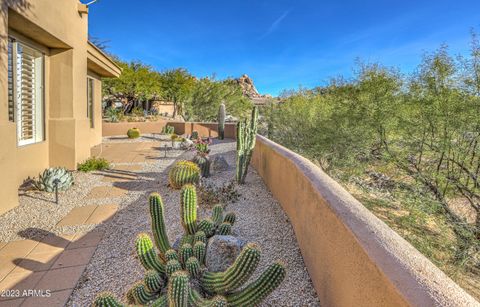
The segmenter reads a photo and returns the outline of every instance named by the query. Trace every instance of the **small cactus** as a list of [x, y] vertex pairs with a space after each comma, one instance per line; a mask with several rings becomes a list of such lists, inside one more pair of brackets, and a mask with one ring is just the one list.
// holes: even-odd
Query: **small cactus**
[[249, 306], [255, 306], [264, 299], [279, 286], [286, 276], [286, 272], [285, 265], [280, 261], [277, 262], [269, 266], [265, 272], [254, 282], [243, 289], [233, 294], [227, 295], [228, 306], [236, 307]]
[[162, 133], [165, 134], [173, 134], [175, 133], [174, 128], [173, 126], [167, 126], [169, 125], [165, 126], [164, 126], [162, 130]]
[[157, 293], [163, 288], [164, 284], [163, 278], [161, 274], [154, 270], [150, 270], [146, 272], [144, 279], [144, 283], [148, 291], [152, 293]]
[[170, 306], [179, 307], [188, 307], [189, 296], [190, 290], [189, 281], [189, 277], [187, 273], [183, 271], [178, 271], [173, 274], [169, 283], [168, 290], [168, 297]]
[[228, 223], [232, 225], [232, 227], [236, 220], [236, 214], [234, 212], [230, 212], [226, 214], [224, 218], [224, 223]]
[[151, 224], [155, 242], [157, 247], [160, 251], [163, 256], [167, 250], [171, 249], [166, 230], [164, 219], [164, 206], [161, 197], [158, 193], [152, 193], [149, 197], [149, 205], [151, 220]]
[[219, 107], [218, 114], [218, 119], [217, 117], [218, 123], [218, 138], [221, 140], [225, 139], [224, 138], [225, 121], [226, 115], [225, 104], [222, 102]]
[[218, 227], [223, 221], [223, 212], [224, 210], [222, 205], [218, 204], [214, 206], [212, 210], [212, 220], [214, 223], [215, 227]]
[[202, 231], [206, 234], [207, 237], [210, 237], [214, 235], [215, 231], [215, 226], [212, 220], [207, 218], [207, 219], [202, 220], [198, 225], [198, 229]]
[[173, 249], [168, 250], [165, 254], [165, 258], [167, 261], [172, 260], [178, 260], [176, 261], [180, 260], [178, 258], [177, 252]]
[[165, 274], [165, 268], [157, 254], [155, 253], [152, 242], [148, 234], [143, 233], [138, 235], [136, 242], [136, 251], [141, 263], [145, 269], [150, 270], [155, 270], [161, 274]]
[[182, 186], [181, 195], [181, 208], [182, 224], [184, 228], [186, 233], [190, 235], [194, 235], [197, 230], [197, 201], [196, 190], [194, 186], [190, 184]]
[[202, 242], [206, 244], [207, 242], [207, 238], [205, 232], [204, 232], [200, 230], [201, 231], [197, 231], [194, 236], [194, 240], [195, 244], [197, 242]]
[[191, 160], [196, 164], [197, 164], [201, 171], [201, 176], [205, 178], [211, 177], [210, 176], [211, 159], [206, 155], [198, 154], [194, 156], [195, 157]]
[[175, 189], [180, 189], [183, 185], [188, 184], [194, 184], [198, 183], [200, 176], [200, 168], [194, 163], [190, 161], [178, 161], [172, 168], [169, 173], [169, 182], [171, 187]]
[[193, 129], [190, 139], [193, 140], [198, 140], [199, 138], [199, 136], [198, 131], [194, 130]]
[[132, 296], [133, 296], [136, 303], [144, 305], [155, 299], [157, 295], [148, 291], [143, 283], [139, 282], [139, 283], [135, 284], [131, 290]]
[[231, 235], [232, 231], [232, 225], [230, 223], [224, 222], [218, 227], [217, 232], [218, 235]]
[[179, 253], [180, 262], [185, 266], [186, 263], [189, 258], [193, 256], [193, 250], [192, 245], [191, 245], [187, 243], [181, 246]]
[[179, 261], [175, 260], [171, 260], [167, 262], [166, 267], [166, 272], [168, 277], [171, 277], [172, 274], [176, 272], [181, 270], [182, 268], [182, 267]]
[[221, 294], [229, 292], [238, 288], [253, 274], [260, 260], [260, 249], [255, 243], [250, 243], [245, 246], [240, 254], [233, 264], [224, 272], [216, 273], [218, 272], [207, 272], [202, 276], [201, 281], [204, 288], [209, 292]]
[[203, 264], [205, 263], [206, 251], [206, 244], [202, 242], [196, 242], [193, 248], [193, 250], [194, 256], [198, 259], [201, 264]]
[[245, 121], [237, 123], [237, 149], [236, 154], [237, 158], [236, 165], [236, 179], [239, 184], [244, 184], [250, 162], [255, 145], [256, 139], [257, 130], [258, 114], [258, 108], [255, 106], [252, 111], [251, 118], [249, 122]]
[[168, 297], [165, 293], [165, 295], [163, 295], [154, 301], [152, 303], [150, 307], [167, 307], [169, 306], [168, 301]]
[[141, 133], [140, 135], [140, 131], [139, 129], [134, 127], [134, 128], [129, 129], [127, 132], [127, 134], [128, 138], [132, 139], [140, 137]]
[[224, 307], [228, 306], [228, 302], [226, 298], [224, 296], [218, 295], [217, 295], [210, 299], [206, 299], [201, 296], [196, 290], [192, 289], [190, 291], [189, 297], [189, 301], [192, 306], [209, 307]]
[[184, 234], [181, 239], [180, 242], [179, 246], [181, 247], [182, 246], [187, 243], [192, 245], [193, 243], [194, 245], [194, 237], [193, 235], [185, 234]]
[[201, 272], [200, 264], [199, 260], [195, 257], [192, 256], [186, 261], [185, 266], [186, 269], [193, 278], [195, 278], [199, 276]]
[[124, 307], [124, 304], [120, 303], [113, 295], [112, 293], [108, 292], [103, 292], [99, 294], [98, 294], [93, 303], [93, 307]]

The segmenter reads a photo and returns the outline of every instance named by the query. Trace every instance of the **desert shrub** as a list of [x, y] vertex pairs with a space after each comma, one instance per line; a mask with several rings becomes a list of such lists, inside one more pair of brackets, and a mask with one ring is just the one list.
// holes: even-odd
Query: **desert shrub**
[[89, 157], [85, 162], [78, 164], [77, 169], [78, 170], [84, 172], [88, 172], [96, 170], [103, 170], [108, 169], [110, 168], [110, 164], [106, 159], [98, 157]]
[[234, 203], [239, 200], [240, 194], [236, 188], [236, 184], [234, 180], [230, 181], [231, 182], [226, 183], [221, 186], [217, 186], [207, 183], [203, 184], [197, 188], [197, 194], [200, 200], [200, 204], [208, 208], [211, 208], [217, 204], [221, 204], [225, 205], [229, 204]]
[[113, 123], [121, 121], [124, 117], [123, 112], [121, 109], [117, 109], [113, 107], [110, 107], [105, 110], [105, 116], [108, 122], [112, 122]]

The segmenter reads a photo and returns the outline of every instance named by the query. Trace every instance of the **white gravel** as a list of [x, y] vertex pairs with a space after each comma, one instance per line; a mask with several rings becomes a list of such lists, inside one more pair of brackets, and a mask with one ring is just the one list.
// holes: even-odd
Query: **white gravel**
[[[134, 240], [138, 233], [143, 232], [151, 233], [147, 202], [148, 195], [153, 191], [161, 193], [166, 209], [166, 222], [171, 243], [183, 233], [179, 217], [179, 192], [167, 188], [167, 172], [174, 159], [160, 159], [155, 163], [144, 163], [136, 189], [123, 198], [121, 208], [114, 218], [96, 228], [105, 231], [105, 235], [71, 296], [68, 306], [89, 306], [97, 293], [104, 291], [110, 291], [116, 294], [118, 298], [122, 298], [131, 285], [142, 278], [144, 272], [134, 254]], [[241, 195], [238, 202], [229, 205], [227, 209], [237, 212], [237, 221], [234, 227], [234, 234], [250, 242], [256, 242], [262, 247], [263, 253], [261, 263], [256, 275], [260, 274], [270, 263], [277, 259], [282, 259], [287, 265], [287, 277], [280, 287], [273, 292], [264, 302], [262, 306], [319, 306], [319, 302], [298, 247], [293, 230], [285, 214], [254, 170], [250, 168], [246, 184], [237, 188]], [[220, 185], [233, 179], [235, 175], [235, 142], [225, 141], [211, 145], [211, 155], [220, 153], [226, 158], [230, 166], [228, 171], [215, 174], [207, 179], [209, 183]], [[209, 214], [209, 210], [200, 208], [199, 213], [201, 218]], [[186, 151], [180, 158], [189, 159], [194, 153]], [[119, 141], [111, 138], [107, 142]]]

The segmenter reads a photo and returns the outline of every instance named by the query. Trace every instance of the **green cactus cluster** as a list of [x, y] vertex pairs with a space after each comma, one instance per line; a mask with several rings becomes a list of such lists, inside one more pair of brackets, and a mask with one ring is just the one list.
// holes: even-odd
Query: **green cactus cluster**
[[171, 169], [168, 174], [170, 186], [175, 189], [180, 189], [183, 185], [188, 184], [195, 184], [199, 182], [201, 172], [199, 167], [194, 162], [182, 160], [176, 163]]
[[218, 137], [221, 141], [222, 140], [224, 139], [224, 135], [225, 123], [226, 115], [225, 104], [222, 102], [219, 107], [218, 114], [218, 119], [217, 117], [218, 125]]
[[197, 203], [195, 185], [184, 185], [181, 191], [181, 215], [182, 223], [185, 233], [180, 242], [178, 250], [172, 249], [167, 236], [164, 218], [164, 207], [160, 194], [152, 193], [149, 198], [149, 205], [154, 241], [146, 233], [138, 234], [135, 244], [137, 257], [146, 271], [144, 278], [133, 285], [126, 295], [127, 304], [122, 303], [109, 293], [100, 293], [92, 305], [98, 307], [143, 306], [166, 307], [211, 307], [232, 306], [236, 307], [257, 305], [279, 286], [286, 274], [285, 264], [278, 262], [271, 265], [256, 280], [245, 286], [246, 281], [253, 275], [260, 261], [261, 253], [260, 248], [254, 243], [247, 244], [232, 265], [223, 272], [209, 272], [205, 266], [205, 259], [208, 246], [207, 238], [216, 233], [231, 233], [231, 228], [236, 218], [235, 214], [231, 213], [224, 214], [222, 205], [218, 205], [214, 207], [211, 217], [197, 223]]
[[255, 106], [252, 111], [251, 117], [250, 121], [241, 121], [237, 123], [236, 160], [236, 179], [239, 184], [244, 184], [248, 169], [251, 159], [256, 140], [258, 117], [258, 108]]
[[165, 134], [173, 134], [175, 133], [174, 128], [175, 127], [167, 125], [162, 128], [162, 133]]
[[210, 170], [211, 162], [210, 158], [206, 155], [196, 154], [192, 160], [192, 162], [194, 162], [200, 168], [202, 177], [206, 178], [210, 177]]

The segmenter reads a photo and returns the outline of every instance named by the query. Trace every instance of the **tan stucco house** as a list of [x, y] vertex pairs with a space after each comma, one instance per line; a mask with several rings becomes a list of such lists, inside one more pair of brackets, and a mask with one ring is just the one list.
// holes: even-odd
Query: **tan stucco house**
[[88, 8], [76, 0], [0, 0], [1, 5], [0, 28], [0, 214], [18, 205], [18, 188], [26, 178], [36, 176], [47, 167], [60, 166], [75, 169], [77, 164], [90, 156], [91, 147], [100, 143], [102, 134], [101, 113], [101, 77], [119, 77], [121, 69], [101, 51], [88, 41]]

